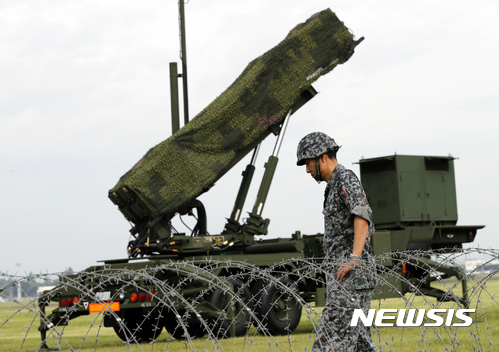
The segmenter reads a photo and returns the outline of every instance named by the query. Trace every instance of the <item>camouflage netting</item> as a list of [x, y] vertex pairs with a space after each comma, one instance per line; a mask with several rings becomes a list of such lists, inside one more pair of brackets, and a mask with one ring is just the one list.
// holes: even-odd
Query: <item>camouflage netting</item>
[[115, 187], [108, 194], [128, 219], [133, 221], [139, 218], [153, 219], [163, 214], [176, 211], [208, 189], [233, 166], [270, 133], [269, 127], [281, 123], [286, 114], [298, 101], [302, 92], [308, 90], [313, 82], [336, 66], [348, 60], [354, 51], [355, 44], [353, 36], [330, 9], [326, 9], [295, 27], [281, 43], [250, 63], [232, 85], [186, 125], [171, 137], [152, 148], [130, 171], [123, 175]]

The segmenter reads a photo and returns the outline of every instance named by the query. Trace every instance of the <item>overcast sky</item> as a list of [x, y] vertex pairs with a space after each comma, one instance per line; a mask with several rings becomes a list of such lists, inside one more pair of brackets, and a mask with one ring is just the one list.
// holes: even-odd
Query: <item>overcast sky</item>
[[[191, 0], [186, 6], [187, 50], [191, 118], [224, 91], [252, 60], [278, 44], [294, 26], [329, 6], [357, 37], [366, 37], [350, 60], [313, 84], [320, 93], [292, 117], [281, 149], [279, 166], [262, 215], [271, 219], [270, 237], [288, 237], [297, 229], [308, 235], [323, 231], [322, 202], [324, 183], [318, 185], [296, 164], [296, 144], [308, 132], [325, 131], [343, 146], [337, 159], [358, 174], [358, 159], [398, 154], [457, 156], [455, 163], [460, 225], [486, 225], [471, 247], [499, 248], [497, 205], [499, 169], [497, 165], [499, 97], [499, 39], [499, 2], [490, 0], [403, 1]], [[95, 264], [99, 260], [125, 257], [130, 225], [106, 195], [110, 187], [153, 146], [171, 135], [168, 62], [180, 62], [177, 1], [77, 0], [4, 0], [0, 2], [0, 214], [1, 243], [0, 272], [16, 273], [16, 262], [23, 272], [60, 272], [69, 266], [78, 271]], [[219, 234], [232, 208], [247, 157], [201, 197], [208, 212], [208, 231]], [[261, 170], [276, 140], [271, 135], [264, 143], [256, 166]], [[246, 211], [251, 210], [262, 172], [255, 175], [252, 192], [247, 198]]]

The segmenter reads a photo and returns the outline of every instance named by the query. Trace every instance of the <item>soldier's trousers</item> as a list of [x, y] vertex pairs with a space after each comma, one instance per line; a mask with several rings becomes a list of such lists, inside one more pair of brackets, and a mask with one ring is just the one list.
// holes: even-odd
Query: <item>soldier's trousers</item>
[[371, 338], [371, 331], [370, 327], [366, 327], [361, 321], [355, 326], [350, 326], [354, 310], [362, 308], [366, 317], [370, 308], [373, 290], [363, 290], [349, 291], [342, 290], [330, 292], [332, 293], [328, 298], [316, 331], [316, 336], [313, 347], [312, 352], [353, 352], [376, 351], [376, 347]]

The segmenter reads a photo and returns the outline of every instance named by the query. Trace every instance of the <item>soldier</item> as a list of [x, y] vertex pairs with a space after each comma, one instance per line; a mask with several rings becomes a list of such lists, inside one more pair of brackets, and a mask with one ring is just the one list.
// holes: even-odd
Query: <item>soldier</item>
[[371, 299], [375, 284], [375, 265], [371, 254], [369, 241], [374, 229], [372, 221], [372, 212], [361, 184], [355, 174], [337, 162], [336, 155], [339, 148], [334, 139], [321, 132], [315, 132], [307, 135], [299, 142], [297, 150], [297, 165], [306, 165], [306, 170], [317, 182], [326, 181], [327, 185], [325, 192], [323, 213], [325, 220], [325, 231], [323, 243], [327, 288], [326, 306], [324, 309], [316, 331], [316, 336], [312, 351], [376, 351], [376, 347], [371, 339], [370, 328], [365, 326], [360, 322], [357, 326], [349, 326], [355, 309], [361, 308], [367, 316], [371, 303]]

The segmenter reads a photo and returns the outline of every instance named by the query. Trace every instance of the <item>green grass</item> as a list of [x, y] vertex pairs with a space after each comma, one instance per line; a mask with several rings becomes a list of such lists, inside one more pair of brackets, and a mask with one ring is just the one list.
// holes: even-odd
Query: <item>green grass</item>
[[[490, 345], [499, 346], [499, 306], [493, 297], [494, 293], [499, 293], [499, 280], [488, 280], [483, 290], [478, 291], [470, 297], [472, 301], [470, 308], [477, 308], [477, 314], [472, 316], [475, 322], [469, 327], [447, 327], [433, 328], [415, 327], [405, 328], [391, 327], [373, 328], [373, 338], [377, 344], [379, 351], [451, 351], [455, 349], [461, 351], [491, 351], [499, 349]], [[212, 341], [198, 339], [187, 342], [169, 339], [169, 334], [164, 330], [154, 345], [146, 344], [127, 346], [115, 334], [113, 329], [100, 326], [102, 318], [95, 314], [73, 319], [64, 330], [60, 341], [61, 351], [71, 350], [90, 351], [188, 351], [212, 351], [217, 350]], [[299, 351], [310, 350], [314, 339], [313, 325], [308, 315], [316, 315], [312, 319], [318, 319], [320, 308], [315, 311], [304, 311], [300, 324], [291, 336], [265, 337], [251, 328], [247, 337], [222, 340], [220, 350], [231, 352], [248, 351]], [[14, 308], [12, 303], [0, 303], [0, 351], [26, 351], [35, 350], [40, 346], [39, 322], [35, 310]], [[430, 309], [436, 303], [435, 299], [430, 299], [430, 304], [420, 297], [406, 295], [406, 299], [387, 299], [372, 302], [372, 308], [423, 308]], [[453, 303], [441, 303], [438, 308], [457, 308]], [[478, 288], [477, 282], [470, 282], [469, 287]], [[57, 342], [49, 341], [49, 346], [56, 346]]]

